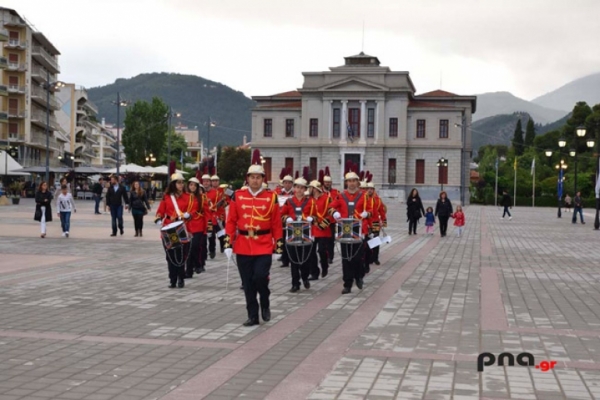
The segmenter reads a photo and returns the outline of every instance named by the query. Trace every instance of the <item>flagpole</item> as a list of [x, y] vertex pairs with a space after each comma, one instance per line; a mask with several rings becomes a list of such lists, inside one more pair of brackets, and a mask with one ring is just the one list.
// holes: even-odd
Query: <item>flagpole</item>
[[498, 156], [496, 157], [495, 168], [495, 194], [494, 199], [495, 207], [497, 207], [498, 191]]
[[535, 207], [535, 155], [534, 158], [532, 162], [532, 166], [533, 184], [533, 190], [532, 203], [532, 207]]
[[514, 168], [514, 192], [513, 201], [514, 205], [512, 206], [516, 207], [516, 201], [517, 185], [517, 158], [515, 155]]

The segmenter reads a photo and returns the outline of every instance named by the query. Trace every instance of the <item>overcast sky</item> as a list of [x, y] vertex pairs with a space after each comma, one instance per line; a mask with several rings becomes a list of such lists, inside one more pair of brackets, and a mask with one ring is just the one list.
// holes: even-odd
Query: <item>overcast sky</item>
[[440, 88], [461, 94], [476, 94], [493, 91], [508, 91], [528, 100], [553, 90], [574, 79], [600, 71], [600, 52], [596, 50], [600, 29], [600, 1], [596, 0], [368, 0], [6, 0], [2, 0], [3, 6], [15, 9], [48, 37], [61, 52], [61, 79], [88, 87], [108, 84], [121, 77], [128, 78], [144, 72], [174, 72], [198, 75], [227, 85], [248, 95], [266, 95], [295, 89], [302, 86], [302, 71], [320, 71], [343, 64], [343, 57], [359, 53], [363, 47], [363, 21], [365, 26], [364, 52], [378, 57], [382, 64], [398, 71], [409, 71], [418, 93]]

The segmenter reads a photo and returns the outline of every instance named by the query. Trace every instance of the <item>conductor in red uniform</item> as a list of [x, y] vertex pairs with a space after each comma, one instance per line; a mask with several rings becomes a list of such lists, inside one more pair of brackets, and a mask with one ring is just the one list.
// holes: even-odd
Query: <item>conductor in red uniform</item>
[[281, 253], [283, 245], [280, 212], [276, 193], [267, 189], [263, 189], [263, 184], [265, 173], [260, 161], [260, 151], [254, 150], [252, 164], [249, 168], [247, 174], [248, 188], [244, 190], [237, 190], [231, 201], [226, 223], [225, 252], [228, 258], [232, 256], [232, 248], [237, 258], [237, 264], [245, 294], [248, 318], [244, 326], [259, 325], [259, 303], [256, 298], [258, 293], [262, 318], [266, 322], [271, 319], [270, 304], [269, 300], [270, 292], [268, 285], [273, 252]]

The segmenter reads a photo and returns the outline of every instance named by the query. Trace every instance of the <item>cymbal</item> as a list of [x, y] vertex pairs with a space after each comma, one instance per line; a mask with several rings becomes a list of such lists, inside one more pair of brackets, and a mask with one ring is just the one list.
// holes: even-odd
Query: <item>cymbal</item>
[[218, 186], [221, 188], [226, 188], [230, 185], [226, 184], [222, 184]]

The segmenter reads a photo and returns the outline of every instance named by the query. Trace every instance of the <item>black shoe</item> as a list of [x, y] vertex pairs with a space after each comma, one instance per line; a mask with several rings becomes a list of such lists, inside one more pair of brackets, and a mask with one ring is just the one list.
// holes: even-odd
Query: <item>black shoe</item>
[[139, 233], [137, 230], [134, 236], [135, 237], [139, 237]]
[[143, 237], [142, 230], [140, 230], [139, 233], [139, 237]]
[[269, 308], [263, 308], [261, 311], [263, 321], [267, 322], [270, 321], [271, 317], [271, 313]]
[[290, 293], [295, 293], [299, 291], [300, 290], [299, 286], [292, 286], [291, 291], [290, 289]]
[[289, 263], [282, 263], [284, 264], [280, 265], [281, 268], [288, 267], [289, 267]]
[[357, 278], [356, 280], [356, 284], [358, 288], [358, 289], [362, 290], [363, 288], [363, 279], [361, 278]]
[[186, 274], [185, 277], [185, 279], [191, 279], [193, 278], [193, 274]]
[[318, 280], [320, 278], [317, 276], [311, 275], [310, 277], [309, 275], [308, 281]]
[[365, 274], [369, 274], [370, 272], [370, 267], [368, 264], [365, 268]]
[[101, 215], [101, 213], [99, 212], [95, 212], [95, 215]]
[[342, 294], [346, 294], [351, 293], [351, 289], [347, 287], [344, 287], [344, 288], [341, 293]]
[[333, 263], [333, 259], [328, 259], [328, 263], [331, 264]]
[[209, 257], [211, 258], [209, 259], [214, 259], [215, 257], [215, 252], [210, 252]]
[[175, 288], [176, 287], [176, 283], [170, 283], [169, 288]]
[[200, 273], [205, 272], [206, 271], [204, 266], [201, 266], [200, 269]]
[[322, 278], [325, 278], [328, 274], [328, 270], [324, 270], [326, 269], [322, 270], [321, 275]]
[[407, 234], [412, 235], [412, 233], [410, 232]]
[[379, 266], [380, 265], [380, 261], [378, 260], [376, 260], [375, 259], [374, 264]]
[[581, 224], [585, 224], [586, 223], [582, 221]]
[[185, 281], [184, 280], [180, 280], [178, 283], [178, 288], [184, 288], [185, 285]]
[[306, 279], [308, 280], [303, 280], [303, 284], [305, 288], [306, 289], [310, 289], [310, 285], [311, 287], [309, 280], [311, 279]]
[[259, 325], [259, 321], [256, 317], [256, 319], [252, 318], [248, 318], [243, 324], [243, 326], [249, 327], [250, 326]]
[[113, 237], [116, 237], [117, 236], [116, 233], [114, 233], [109, 236]]
[[221, 248], [220, 251], [220, 253], [224, 253], [224, 248]]
[[194, 269], [194, 271], [196, 274], [200, 274], [201, 270], [201, 269], [197, 267], [197, 268]]
[[120, 230], [120, 235], [123, 235], [124, 234], [124, 230]]
[[240, 290], [244, 290], [244, 286], [242, 284], [240, 287]]

